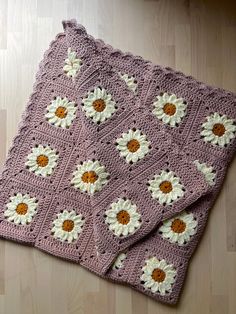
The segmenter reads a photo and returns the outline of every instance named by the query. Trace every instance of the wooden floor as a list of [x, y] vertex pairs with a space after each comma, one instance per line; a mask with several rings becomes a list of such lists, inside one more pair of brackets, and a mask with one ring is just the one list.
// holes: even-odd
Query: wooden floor
[[[236, 6], [235, 1], [195, 0], [63, 0], [0, 0], [0, 160], [2, 164], [13, 137], [16, 132], [21, 113], [31, 92], [38, 63], [42, 59], [42, 54], [56, 34], [62, 30], [61, 20], [74, 17], [84, 24], [92, 35], [102, 38], [116, 47], [133, 52], [162, 65], [168, 65], [192, 75], [205, 82], [231, 90], [236, 92]], [[205, 235], [191, 263], [181, 300], [177, 307], [171, 307], [156, 302], [126, 287], [115, 285], [99, 278], [78, 266], [61, 260], [31, 248], [18, 245], [8, 241], [0, 240], [0, 314], [147, 314], [177, 313], [200, 314], [212, 313], [217, 314], [236, 313], [236, 159], [231, 166], [222, 191], [212, 211]]]

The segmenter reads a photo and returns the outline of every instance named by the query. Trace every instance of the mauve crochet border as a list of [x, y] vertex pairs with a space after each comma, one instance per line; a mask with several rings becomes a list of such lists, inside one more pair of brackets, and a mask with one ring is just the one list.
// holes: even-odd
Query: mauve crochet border
[[[169, 303], [176, 303], [182, 286], [189, 259], [194, 250], [203, 231], [208, 215], [207, 211], [204, 211], [204, 214], [198, 219], [202, 220], [201, 227], [197, 235], [191, 243], [190, 249], [187, 255], [184, 250], [180, 260], [184, 260], [181, 274], [177, 280], [178, 284], [174, 286], [175, 293], [170, 296], [163, 297], [158, 295], [154, 296], [151, 292], [145, 291], [137, 281], [138, 276], [134, 276], [137, 270], [140, 272], [140, 256], [146, 256], [146, 245], [147, 241], [156, 245], [161, 242], [161, 247], [157, 248], [152, 248], [156, 255], [161, 249], [161, 254], [164, 258], [169, 249], [172, 253], [176, 251], [167, 241], [163, 241], [155, 232], [149, 238], [134, 245], [138, 247], [138, 255], [134, 253], [137, 251], [131, 249], [131, 265], [134, 264], [133, 271], [122, 278], [125, 269], [120, 269], [117, 273], [111, 270], [106, 276], [102, 276], [118, 282], [124, 282], [149, 295], [159, 300]], [[30, 97], [27, 107], [22, 117], [17, 134], [13, 140], [13, 144], [8, 153], [8, 156], [3, 169], [0, 183], [3, 194], [5, 183], [11, 182], [10, 174], [13, 174], [10, 169], [12, 156], [14, 154], [16, 146], [19, 144], [21, 137], [27, 130], [35, 104], [37, 101], [37, 93], [44, 85], [45, 79], [54, 79], [51, 66], [56, 63], [54, 53], [61, 40], [66, 35], [61, 32], [51, 44], [40, 64], [38, 72], [36, 76], [36, 83], [33, 88], [33, 92]], [[117, 51], [122, 57], [127, 56], [143, 62], [148, 66], [148, 74], [150, 74], [150, 68], [155, 74], [159, 71], [174, 74], [175, 76], [184, 77], [191, 83], [197, 84], [202, 91], [207, 94], [214, 93], [215, 97], [221, 98], [223, 97], [232, 98], [235, 103], [236, 98], [234, 94], [218, 88], [213, 88], [197, 81], [193, 78], [189, 76], [187, 77], [180, 72], [177, 72], [169, 68], [163, 68], [144, 60], [140, 57], [135, 57], [129, 53], [123, 53], [118, 50], [114, 50], [111, 46], [106, 45], [100, 40], [94, 40], [91, 36], [87, 35], [89, 39], [95, 42], [97, 47], [102, 47], [108, 54]], [[84, 258], [81, 257], [80, 264], [95, 272], [101, 276], [99, 265], [95, 264], [91, 265], [87, 257], [94, 253], [93, 232], [88, 234], [91, 240], [86, 248]], [[213, 194], [209, 194], [207, 198], [203, 201], [204, 205], [208, 208], [212, 205], [222, 183], [226, 168], [223, 168], [220, 178]], [[235, 140], [228, 155], [221, 156], [222, 159], [218, 162], [219, 172], [222, 160], [227, 165], [232, 158], [235, 148]], [[18, 241], [25, 241], [18, 234], [14, 238], [3, 229], [1, 223], [0, 234], [3, 237]], [[45, 247], [38, 246], [39, 248], [56, 255], [61, 256], [58, 252]], [[75, 21], [64, 22], [64, 27], [66, 23], [75, 26]], [[195, 148], [191, 147], [189, 152], [196, 153]], [[181, 248], [176, 248], [177, 255], [179, 256]], [[14, 186], [20, 186], [13, 179], [12, 182]], [[79, 29], [84, 31], [84, 27], [76, 25]], [[86, 131], [82, 128], [78, 133], [81, 134]], [[194, 203], [193, 207], [204, 207]], [[28, 191], [29, 187], [26, 183], [24, 187]], [[150, 83], [155, 87], [155, 80]], [[68, 258], [73, 261], [73, 256]], [[78, 134], [76, 132], [75, 141]], [[199, 157], [202, 153], [199, 151]], [[87, 145], [92, 143], [86, 143], [85, 146]], [[145, 79], [145, 84], [148, 82]], [[48, 203], [46, 198], [45, 203]], [[97, 65], [99, 70], [99, 63]], [[67, 140], [65, 136], [65, 142]]]

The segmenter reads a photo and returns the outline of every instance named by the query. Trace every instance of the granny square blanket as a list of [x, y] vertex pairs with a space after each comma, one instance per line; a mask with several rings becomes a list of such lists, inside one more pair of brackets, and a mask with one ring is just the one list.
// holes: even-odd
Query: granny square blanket
[[122, 52], [87, 34], [86, 30], [74, 20], [63, 21], [64, 32], [58, 34], [46, 52], [40, 64], [33, 90], [21, 120], [18, 132], [9, 151], [1, 176], [0, 185], [0, 237], [34, 246], [53, 255], [75, 262], [104, 278], [128, 285], [157, 300], [173, 304], [178, 301], [190, 259], [203, 233], [209, 212], [221, 188], [229, 164], [234, 156], [236, 145], [236, 95], [223, 89], [211, 87], [172, 69], [159, 66], [138, 56]]

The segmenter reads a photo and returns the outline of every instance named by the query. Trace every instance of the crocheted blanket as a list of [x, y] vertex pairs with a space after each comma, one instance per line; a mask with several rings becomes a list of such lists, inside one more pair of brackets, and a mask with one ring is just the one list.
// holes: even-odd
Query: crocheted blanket
[[84, 27], [72, 20], [63, 22], [64, 32], [57, 35], [44, 55], [39, 67], [34, 87], [12, 146], [9, 151], [1, 177], [0, 186], [0, 236], [9, 239], [34, 246], [49, 253], [76, 262], [99, 275], [116, 282], [126, 284], [162, 302], [177, 303], [190, 258], [196, 247], [205, 227], [209, 210], [215, 200], [223, 181], [227, 167], [234, 154], [236, 146], [236, 95], [221, 89], [211, 87], [170, 68], [164, 68], [129, 53], [124, 53], [88, 35]]

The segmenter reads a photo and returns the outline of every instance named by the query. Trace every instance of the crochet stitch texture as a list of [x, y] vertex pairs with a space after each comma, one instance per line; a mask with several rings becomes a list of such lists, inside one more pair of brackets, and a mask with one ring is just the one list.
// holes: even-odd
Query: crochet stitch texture
[[63, 22], [64, 32], [57, 35], [41, 61], [33, 90], [25, 111], [17, 134], [9, 151], [0, 182], [0, 235], [5, 238], [32, 245], [49, 253], [78, 263], [99, 275], [117, 282], [127, 284], [161, 302], [177, 303], [190, 259], [204, 230], [210, 208], [214, 203], [223, 181], [227, 167], [234, 155], [236, 144], [236, 95], [221, 89], [211, 87], [170, 68], [164, 68], [129, 53], [124, 53], [87, 34], [84, 27], [73, 20]]

